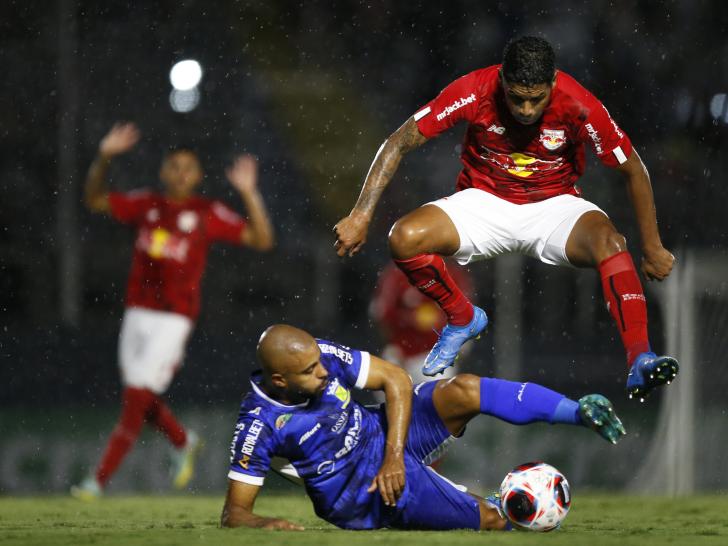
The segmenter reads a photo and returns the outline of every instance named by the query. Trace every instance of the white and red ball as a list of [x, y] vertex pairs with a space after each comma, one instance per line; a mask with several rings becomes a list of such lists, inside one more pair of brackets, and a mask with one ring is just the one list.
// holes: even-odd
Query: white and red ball
[[571, 500], [570, 488], [568, 482], [562, 473], [552, 466], [542, 462], [533, 462], [518, 466], [506, 475], [500, 487], [501, 500], [503, 513], [513, 525], [526, 530], [545, 532], [558, 528], [568, 513]]

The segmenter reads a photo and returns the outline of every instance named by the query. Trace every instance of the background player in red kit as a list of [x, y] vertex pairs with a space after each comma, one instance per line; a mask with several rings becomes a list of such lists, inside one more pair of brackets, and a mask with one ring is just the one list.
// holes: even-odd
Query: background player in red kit
[[106, 175], [112, 158], [129, 150], [138, 142], [140, 134], [134, 123], [115, 124], [100, 143], [98, 154], [88, 173], [85, 190], [85, 201], [90, 211], [108, 213], [115, 219], [136, 229], [133, 260], [127, 289], [126, 308], [119, 340], [119, 362], [124, 389], [121, 415], [95, 473], [70, 490], [74, 496], [87, 500], [97, 497], [136, 440], [146, 420], [166, 435], [174, 447], [172, 475], [175, 487], [183, 488], [192, 477], [194, 458], [200, 444], [196, 434], [183, 428], [161, 398], [182, 361], [187, 341], [199, 312], [200, 302], [200, 281], [204, 271], [209, 244], [217, 241], [247, 246], [262, 251], [272, 249], [274, 234], [264, 202], [257, 186], [257, 161], [250, 155], [239, 156], [226, 172], [229, 181], [240, 194], [248, 214], [247, 221], [218, 201], [212, 201], [196, 195], [195, 191], [204, 175], [196, 152], [182, 148], [169, 152], [163, 159], [159, 175], [165, 187], [164, 193], [141, 190], [128, 193], [110, 192], [106, 189]]
[[439, 303], [448, 317], [448, 324], [425, 361], [423, 372], [432, 376], [451, 366], [462, 344], [481, 333], [488, 323], [484, 312], [470, 303], [447, 272], [442, 256], [454, 256], [460, 264], [512, 252], [529, 255], [549, 264], [598, 268], [607, 305], [620, 331], [630, 369], [627, 381], [627, 393], [642, 398], [654, 388], [673, 380], [679, 368], [675, 358], [653, 354], [648, 341], [646, 304], [640, 280], [622, 236], [599, 207], [581, 198], [576, 183], [584, 170], [584, 146], [589, 144], [603, 164], [622, 172], [638, 223], [643, 254], [642, 271], [647, 279], [661, 280], [669, 275], [675, 258], [661, 244], [650, 180], [645, 166], [624, 131], [618, 127], [602, 104], [570, 76], [556, 69], [554, 51], [548, 42], [538, 37], [521, 37], [506, 45], [502, 64], [477, 70], [454, 81], [404, 123], [379, 149], [354, 209], [335, 226], [337, 251], [340, 256], [357, 252], [363, 244], [377, 202], [404, 155], [462, 120], [468, 123], [461, 156], [463, 168], [457, 179], [457, 193], [414, 210], [399, 220], [390, 231], [389, 244], [395, 262], [415, 286]]
[[[421, 373], [422, 365], [428, 352], [437, 340], [437, 332], [447, 324], [447, 318], [437, 304], [410, 284], [403, 272], [393, 264], [389, 264], [380, 273], [370, 307], [370, 314], [376, 322], [386, 341], [386, 345], [382, 352], [382, 357], [386, 360], [402, 366], [416, 384], [429, 379]], [[449, 273], [459, 288], [470, 298], [473, 290], [472, 281], [467, 271], [463, 268], [455, 265], [447, 268]], [[448, 378], [457, 374], [454, 365], [443, 372], [444, 377]]]

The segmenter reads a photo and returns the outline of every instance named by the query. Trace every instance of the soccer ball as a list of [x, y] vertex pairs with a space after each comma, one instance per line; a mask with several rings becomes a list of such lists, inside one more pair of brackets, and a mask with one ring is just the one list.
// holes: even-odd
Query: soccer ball
[[550, 531], [559, 527], [569, 511], [571, 497], [569, 484], [563, 474], [552, 466], [542, 462], [532, 462], [518, 466], [506, 475], [500, 487], [501, 502], [504, 515], [513, 525], [522, 529], [541, 532]]

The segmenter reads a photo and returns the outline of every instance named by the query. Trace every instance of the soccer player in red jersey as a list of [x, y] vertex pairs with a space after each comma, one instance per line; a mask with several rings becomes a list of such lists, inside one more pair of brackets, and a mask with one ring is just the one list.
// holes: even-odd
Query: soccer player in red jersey
[[192, 477], [195, 456], [201, 442], [194, 432], [184, 429], [161, 398], [180, 365], [200, 307], [200, 281], [203, 274], [209, 245], [217, 241], [247, 246], [260, 251], [270, 250], [274, 244], [274, 232], [262, 197], [257, 187], [257, 161], [250, 155], [239, 156], [226, 172], [229, 181], [240, 194], [248, 214], [247, 221], [220, 202], [206, 199], [194, 194], [204, 175], [196, 152], [185, 148], [173, 150], [164, 156], [159, 175], [165, 187], [164, 193], [142, 190], [125, 193], [107, 191], [106, 176], [112, 158], [133, 148], [140, 138], [139, 130], [133, 123], [117, 123], [101, 141], [97, 156], [88, 173], [85, 189], [85, 203], [91, 211], [105, 213], [136, 230], [133, 259], [127, 288], [126, 305], [119, 341], [119, 361], [123, 387], [121, 415], [95, 473], [70, 490], [74, 496], [86, 500], [97, 498], [112, 475], [135, 442], [145, 421], [164, 433], [174, 447], [172, 475], [175, 487], [183, 489]]
[[388, 238], [393, 259], [413, 285], [440, 304], [449, 321], [426, 360], [423, 372], [432, 376], [451, 366], [462, 344], [481, 333], [488, 323], [484, 311], [472, 305], [449, 275], [442, 256], [452, 256], [461, 264], [516, 251], [550, 264], [597, 268], [600, 274], [606, 303], [620, 331], [630, 372], [627, 381], [628, 396], [643, 399], [653, 388], [671, 381], [679, 371], [675, 358], [653, 354], [648, 339], [646, 303], [641, 283], [623, 237], [602, 210], [582, 198], [576, 184], [585, 167], [585, 145], [589, 145], [603, 164], [622, 172], [639, 227], [643, 257], [641, 270], [648, 280], [664, 280], [673, 268], [674, 256], [663, 247], [658, 230], [653, 195], [648, 172], [625, 132], [618, 126], [601, 103], [569, 75], [555, 68], [555, 55], [550, 43], [540, 38], [525, 36], [509, 42], [504, 51], [502, 64], [476, 70], [450, 83], [437, 97], [422, 107], [386, 140], [375, 157], [353, 211], [335, 226], [337, 253], [341, 256], [354, 254], [363, 246], [376, 203], [404, 155], [463, 120], [468, 122], [461, 153], [462, 166], [455, 194], [418, 208], [396, 222]]

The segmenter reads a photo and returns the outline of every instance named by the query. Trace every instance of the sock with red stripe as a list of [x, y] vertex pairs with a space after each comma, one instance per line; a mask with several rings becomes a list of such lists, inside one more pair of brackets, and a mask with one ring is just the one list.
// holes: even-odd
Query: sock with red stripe
[[155, 398], [155, 394], [147, 389], [126, 387], [123, 392], [122, 411], [119, 421], [109, 439], [106, 449], [96, 472], [96, 478], [101, 486], [105, 486], [137, 439], [144, 423], [145, 417]]
[[148, 416], [150, 421], [156, 425], [157, 429], [163, 433], [177, 449], [185, 446], [187, 440], [187, 436], [185, 430], [177, 420], [169, 408], [164, 402], [160, 396], [156, 395], [151, 407]]
[[474, 312], [472, 304], [456, 284], [448, 272], [442, 257], [434, 254], [423, 254], [404, 260], [394, 260], [395, 264], [403, 271], [412, 285], [418, 288], [421, 292], [437, 302], [446, 314], [448, 323], [455, 326], [465, 326], [472, 320]]
[[646, 301], [640, 280], [632, 259], [628, 252], [623, 251], [604, 260], [598, 266], [605, 300], [608, 308], [618, 327], [627, 355], [627, 362], [630, 367], [635, 359], [641, 353], [650, 351], [650, 345], [648, 339]]

